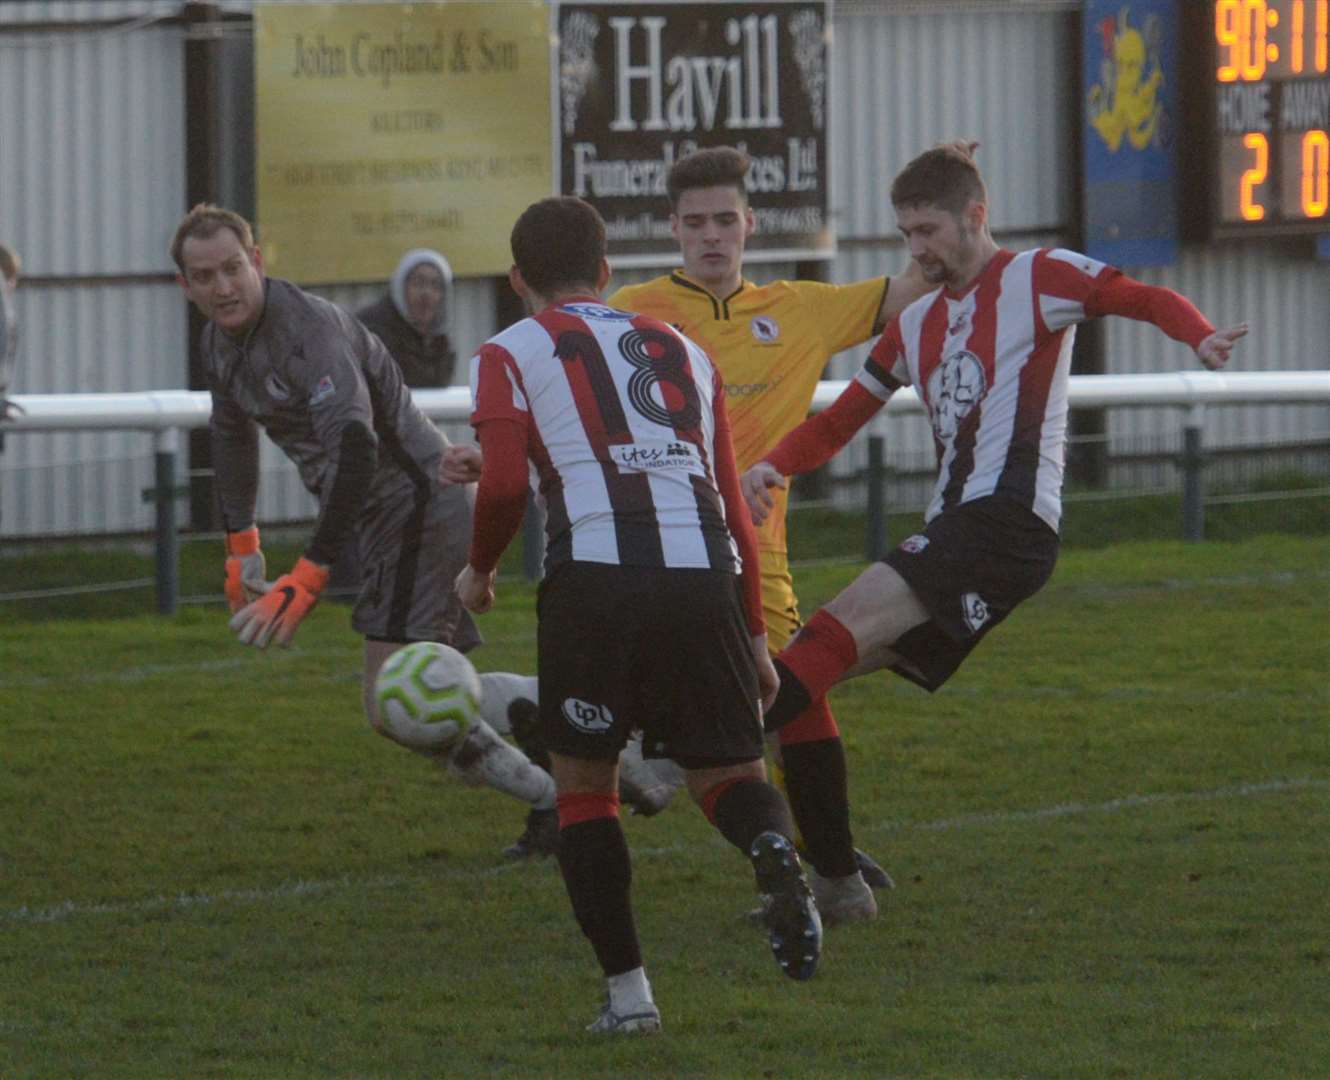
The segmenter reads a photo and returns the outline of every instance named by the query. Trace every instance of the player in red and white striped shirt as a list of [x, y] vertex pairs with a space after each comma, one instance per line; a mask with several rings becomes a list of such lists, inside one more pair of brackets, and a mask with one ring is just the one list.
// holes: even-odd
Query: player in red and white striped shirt
[[531, 205], [514, 226], [511, 282], [533, 315], [486, 342], [472, 363], [473, 423], [483, 453], [469, 563], [456, 580], [457, 593], [469, 611], [487, 611], [493, 602], [495, 567], [523, 520], [529, 474], [546, 508], [546, 560], [538, 610], [539, 718], [556, 786], [560, 836], [558, 859], [575, 914], [606, 975], [610, 999], [590, 1031], [658, 1032], [661, 1021], [644, 970], [630, 902], [631, 866], [618, 815], [618, 758], [632, 730], [641, 729], [645, 754], [674, 759], [686, 770], [689, 791], [718, 830], [750, 859], [763, 894], [771, 948], [785, 973], [799, 980], [812, 976], [820, 953], [822, 923], [792, 840], [794, 826], [785, 799], [765, 778], [759, 698], [769, 698], [777, 682], [766, 647], [755, 534], [739, 489], [721, 379], [704, 351], [659, 320], [607, 307], [598, 298], [609, 277], [603, 221], [590, 205], [576, 198], [550, 198]]
[[887, 667], [933, 692], [947, 680], [982, 637], [1049, 579], [1057, 556], [1071, 349], [1076, 323], [1110, 313], [1153, 323], [1170, 336], [1191, 346], [1207, 369], [1222, 368], [1247, 324], [1218, 331], [1180, 294], [1132, 280], [1112, 267], [1065, 249], [1042, 249], [1015, 253], [998, 248], [988, 229], [986, 191], [972, 154], [951, 143], [927, 152], [909, 164], [894, 181], [891, 195], [901, 230], [928, 280], [939, 286], [893, 318], [854, 380], [832, 407], [795, 429], [743, 476], [742, 485], [755, 519], [761, 521], [786, 477], [816, 468], [836, 453], [901, 386], [914, 385], [931, 417], [940, 472], [921, 533], [908, 538], [819, 611], [777, 660], [782, 687], [765, 720], [775, 730], [842, 678]]

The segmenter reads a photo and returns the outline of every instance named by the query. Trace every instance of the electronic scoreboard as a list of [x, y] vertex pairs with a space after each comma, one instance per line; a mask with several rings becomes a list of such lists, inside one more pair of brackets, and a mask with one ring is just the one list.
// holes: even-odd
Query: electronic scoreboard
[[1209, 58], [1208, 73], [1203, 78], [1212, 126], [1206, 165], [1209, 191], [1208, 232], [1215, 237], [1330, 232], [1330, 0], [1213, 0], [1194, 5], [1209, 15], [1205, 46], [1196, 52]]

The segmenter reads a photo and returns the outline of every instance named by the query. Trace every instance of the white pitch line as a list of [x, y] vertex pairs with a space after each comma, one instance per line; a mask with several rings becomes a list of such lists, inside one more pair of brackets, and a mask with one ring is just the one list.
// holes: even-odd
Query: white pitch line
[[[318, 881], [295, 881], [272, 887], [221, 891], [214, 893], [182, 892], [173, 896], [158, 896], [136, 901], [92, 903], [67, 900], [42, 908], [23, 907], [0, 912], [0, 923], [35, 924], [52, 923], [85, 916], [136, 914], [166, 911], [182, 912], [230, 903], [258, 904], [352, 890], [377, 890], [421, 885], [449, 879], [479, 880], [525, 870], [527, 863], [510, 863], [484, 868], [459, 868], [424, 877], [388, 875], [360, 878], [349, 875]], [[1300, 791], [1330, 788], [1330, 779], [1294, 778], [1240, 784], [1202, 791], [1125, 796], [1098, 803], [1068, 803], [1042, 808], [966, 815], [924, 822], [887, 822], [856, 828], [858, 833], [911, 832], [941, 832], [1093, 814], [1111, 814], [1165, 804], [1247, 798]], [[678, 844], [661, 847], [637, 847], [633, 853], [636, 858], [670, 857], [688, 849], [688, 845]]]
[[1197, 792], [1129, 795], [1099, 803], [1069, 803], [1031, 810], [1003, 811], [968, 815], [922, 823], [882, 823], [857, 829], [858, 832], [921, 831], [946, 831], [1101, 813], [1112, 813], [1165, 804], [1244, 798], [1303, 790], [1330, 788], [1330, 779], [1296, 778], [1243, 784]]

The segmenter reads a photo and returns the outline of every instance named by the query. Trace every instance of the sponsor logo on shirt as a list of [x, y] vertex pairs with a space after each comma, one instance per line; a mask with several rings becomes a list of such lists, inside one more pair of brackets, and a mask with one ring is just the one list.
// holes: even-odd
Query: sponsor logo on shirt
[[727, 397], [740, 397], [758, 394], [774, 389], [783, 381], [783, 375], [770, 381], [756, 382], [740, 384], [728, 383], [724, 387]]
[[563, 305], [560, 309], [583, 318], [611, 321], [629, 321], [635, 316], [631, 313], [622, 311], [601, 304], [589, 303], [572, 303]]
[[668, 470], [679, 470], [698, 475], [705, 475], [705, 469], [694, 444], [680, 440], [609, 445], [608, 454], [621, 470], [644, 472]]
[[974, 353], [967, 350], [959, 350], [947, 356], [932, 373], [927, 383], [927, 395], [934, 431], [940, 441], [946, 442], [954, 438], [961, 423], [986, 394], [988, 387], [982, 362]]
[[562, 704], [562, 712], [565, 718], [575, 729], [588, 734], [601, 734], [608, 730], [613, 722], [612, 714], [607, 707], [586, 702], [576, 698], [567, 698]]
[[332, 396], [336, 391], [335, 385], [330, 375], [324, 375], [317, 383], [309, 398], [309, 406], [316, 406]]
[[761, 315], [753, 318], [750, 323], [751, 332], [755, 340], [761, 343], [773, 343], [780, 337], [780, 329], [777, 321], [769, 316]]
[[972, 633], [977, 633], [982, 626], [991, 618], [991, 612], [986, 602], [977, 592], [971, 592], [963, 595], [961, 599], [964, 620]]
[[929, 545], [929, 538], [922, 534], [914, 534], [907, 538], [899, 544], [899, 549], [908, 554], [919, 554]]
[[265, 388], [268, 394], [277, 401], [285, 401], [289, 399], [290, 395], [290, 390], [275, 372], [270, 372], [265, 381]]

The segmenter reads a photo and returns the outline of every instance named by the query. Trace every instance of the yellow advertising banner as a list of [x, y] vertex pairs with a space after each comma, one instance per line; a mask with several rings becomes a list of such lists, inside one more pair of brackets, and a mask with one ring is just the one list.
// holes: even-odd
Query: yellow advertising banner
[[389, 4], [260, 4], [255, 12], [257, 219], [267, 268], [275, 275], [311, 284], [386, 279], [406, 249], [429, 246], [445, 254], [458, 276], [506, 273], [511, 263], [508, 239], [514, 220], [528, 204], [552, 193], [548, 10], [543, 0], [499, 0], [492, 2]]

